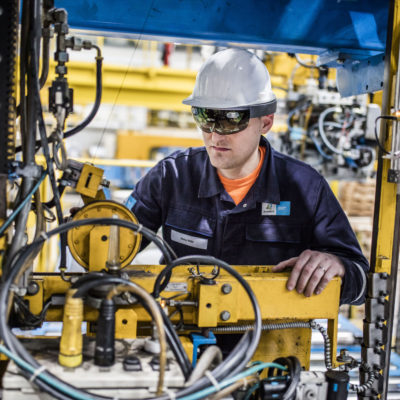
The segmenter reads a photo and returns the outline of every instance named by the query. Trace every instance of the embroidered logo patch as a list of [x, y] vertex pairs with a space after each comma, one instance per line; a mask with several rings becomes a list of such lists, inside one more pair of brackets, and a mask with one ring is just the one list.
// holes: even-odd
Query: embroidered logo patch
[[134, 206], [137, 201], [132, 195], [126, 200], [125, 205], [126, 207], [130, 209]]
[[275, 215], [284, 216], [289, 216], [290, 214], [291, 202], [289, 201], [282, 201], [278, 204], [268, 203], [262, 203], [261, 214], [261, 215], [266, 216], [270, 215], [271, 216]]

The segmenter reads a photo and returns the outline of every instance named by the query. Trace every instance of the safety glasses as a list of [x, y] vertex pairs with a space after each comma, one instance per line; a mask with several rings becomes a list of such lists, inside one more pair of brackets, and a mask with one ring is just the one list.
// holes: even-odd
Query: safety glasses
[[192, 106], [192, 112], [195, 122], [202, 131], [208, 133], [215, 132], [221, 135], [230, 135], [241, 131], [247, 128], [250, 118], [250, 109], [238, 110], [224, 110], [204, 108]]

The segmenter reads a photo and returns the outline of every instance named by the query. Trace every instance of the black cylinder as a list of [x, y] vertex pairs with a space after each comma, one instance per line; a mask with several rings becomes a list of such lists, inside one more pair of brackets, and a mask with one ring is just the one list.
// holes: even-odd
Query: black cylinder
[[347, 399], [348, 395], [349, 381], [349, 376], [347, 372], [343, 371], [336, 371], [330, 370], [325, 373], [326, 378], [328, 383], [328, 393], [327, 400], [343, 400]]
[[114, 348], [115, 334], [115, 305], [113, 300], [104, 299], [101, 304], [97, 326], [96, 338], [95, 357], [95, 364], [99, 366], [110, 366], [114, 364], [115, 354]]

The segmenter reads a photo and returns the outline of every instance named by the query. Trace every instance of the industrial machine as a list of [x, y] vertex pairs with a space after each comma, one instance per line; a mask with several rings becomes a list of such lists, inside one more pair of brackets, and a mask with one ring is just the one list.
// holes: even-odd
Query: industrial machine
[[[400, 179], [397, 123], [400, 94], [400, 75], [398, 71], [399, 1], [341, 2], [317, 1], [304, 12], [305, 1], [278, 2], [188, 2], [163, 0], [140, 3], [122, 1], [117, 8], [115, 3], [92, 1], [84, 2], [39, 0], [5, 0], [0, 7], [0, 128], [0, 249], [2, 281], [0, 292], [0, 352], [3, 356], [2, 395], [5, 399], [31, 398], [88, 399], [140, 398], [171, 399], [229, 398], [246, 399], [345, 399], [349, 390], [357, 393], [360, 399], [386, 398], [398, 259], [399, 205], [397, 185]], [[338, 67], [338, 88], [344, 96], [383, 90], [382, 113], [373, 120], [382, 119], [378, 148], [377, 188], [373, 245], [361, 360], [354, 359], [343, 349], [338, 356], [337, 337], [340, 280], [336, 277], [319, 296], [306, 298], [285, 289], [288, 273], [271, 274], [269, 266], [232, 266], [212, 257], [194, 255], [179, 258], [159, 236], [142, 226], [126, 207], [107, 200], [103, 190], [108, 184], [99, 168], [68, 159], [63, 141], [87, 127], [100, 107], [102, 87], [102, 50], [93, 43], [70, 34], [69, 27], [193, 42], [204, 40], [259, 48], [318, 54], [321, 66]], [[307, 132], [322, 157], [336, 157], [338, 165], [369, 167], [376, 157], [371, 144], [365, 146], [359, 133], [365, 115], [358, 110], [359, 105], [342, 102], [340, 109], [326, 107], [318, 112], [318, 138], [309, 122], [298, 119], [294, 108], [289, 123], [291, 136], [297, 128]], [[96, 90], [92, 112], [76, 127], [66, 131], [66, 119], [73, 110], [73, 91], [68, 82], [68, 53], [81, 50], [96, 50]], [[61, 240], [58, 273], [35, 273], [31, 267], [44, 244], [55, 235]], [[54, 129], [48, 133], [44, 121], [40, 91], [48, 78], [50, 38], [55, 42], [56, 77], [50, 85], [48, 109], [54, 116]], [[163, 254], [165, 265], [130, 266], [140, 246], [142, 236], [156, 245]], [[320, 331], [324, 339], [326, 372], [309, 373], [311, 328]], [[85, 205], [65, 220], [60, 200], [65, 187], [73, 187], [82, 197]], [[23, 332], [40, 327], [46, 321], [62, 321], [61, 336], [33, 338]], [[67, 246], [75, 260], [85, 269], [85, 273], [67, 273]], [[44, 203], [37, 188], [48, 176], [53, 197]], [[58, 227], [46, 230], [46, 211], [55, 209]], [[34, 238], [26, 237], [28, 214], [36, 216]], [[218, 347], [216, 336], [238, 334], [240, 338], [229, 337], [227, 349]], [[360, 384], [349, 384], [349, 369], [360, 368]], [[36, 162], [36, 153], [41, 151], [46, 161], [45, 168]], [[260, 19], [270, 14], [271, 27]], [[220, 24], [219, 14], [232, 24]], [[314, 320], [327, 320], [326, 329]], [[319, 22], [314, 30], [309, 28], [317, 17]], [[344, 140], [337, 136], [344, 126]], [[242, 22], [249, 16], [253, 24]], [[296, 30], [286, 29], [291, 24]]]

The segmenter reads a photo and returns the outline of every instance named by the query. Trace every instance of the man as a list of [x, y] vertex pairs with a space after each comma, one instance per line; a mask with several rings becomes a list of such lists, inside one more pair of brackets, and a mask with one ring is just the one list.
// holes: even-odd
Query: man
[[276, 98], [272, 91], [269, 74], [264, 64], [252, 53], [239, 49], [228, 49], [212, 55], [199, 71], [193, 94], [182, 102], [192, 106], [192, 113], [197, 124], [202, 131], [205, 147], [177, 152], [158, 163], [137, 185], [128, 201], [133, 211], [143, 225], [155, 231], [162, 225], [164, 237], [179, 256], [194, 254], [209, 254], [235, 265], [276, 265], [272, 271], [281, 271], [287, 267], [293, 267], [287, 283], [287, 290], [295, 289], [306, 296], [318, 295], [334, 276], [342, 277], [341, 303], [359, 304], [364, 301], [368, 266], [346, 217], [325, 180], [308, 165], [275, 151], [263, 136], [271, 129], [276, 109]]

